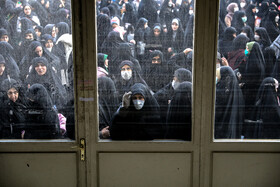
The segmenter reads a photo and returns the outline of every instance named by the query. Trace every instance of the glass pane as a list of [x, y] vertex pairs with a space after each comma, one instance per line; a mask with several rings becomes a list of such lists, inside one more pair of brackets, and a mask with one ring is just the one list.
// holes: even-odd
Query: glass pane
[[234, 1], [228, 1], [222, 0], [220, 3], [219, 34], [216, 77], [216, 98], [215, 121], [215, 128], [214, 137], [217, 139], [276, 139], [280, 138], [280, 128], [279, 124], [280, 118], [279, 97], [278, 85], [279, 77], [279, 36], [279, 1], [250, 1], [246, 0]]
[[71, 24], [71, 13], [70, 0], [62, 0], [58, 1], [44, 0], [37, 1], [25, 0], [8, 0], [1, 3], [0, 40], [0, 84], [1, 92], [0, 96], [1, 100], [0, 109], [0, 139], [51, 139], [64, 138], [75, 139], [74, 132], [74, 105], [73, 82], [73, 64]]
[[97, 74], [98, 78], [99, 100], [99, 137], [102, 139], [125, 140], [177, 139], [190, 141], [192, 133], [191, 123], [192, 109], [191, 110], [192, 98], [192, 60], [194, 9], [194, 2], [191, 0], [170, 0], [158, 1], [152, 0], [130, 1], [126, 0], [116, 1], [109, 1], [105, 0], [97, 2], [97, 22], [98, 70]]

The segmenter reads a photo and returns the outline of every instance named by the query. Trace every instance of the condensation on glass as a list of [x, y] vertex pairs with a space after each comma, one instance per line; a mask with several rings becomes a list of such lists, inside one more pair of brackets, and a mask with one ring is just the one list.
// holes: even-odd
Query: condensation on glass
[[219, 28], [219, 32], [218, 49], [216, 65], [216, 97], [215, 116], [214, 139], [280, 139], [280, 122], [279, 93], [278, 82], [280, 77], [279, 54], [279, 47], [280, 37], [278, 37], [280, 32], [279, 27], [279, 11], [280, 1], [253, 1], [242, 0], [238, 1], [220, 1]]
[[75, 139], [74, 126], [73, 61], [72, 49], [71, 14], [70, 0], [42, 0], [38, 1], [24, 0], [8, 0], [1, 2], [0, 29], [0, 104], [0, 139]]
[[194, 2], [191, 0], [184, 1], [180, 0], [166, 0], [162, 1], [150, 0], [134, 1], [123, 0], [119, 1], [97, 1], [96, 5], [98, 64], [97, 76], [98, 80], [99, 108], [99, 139], [127, 140], [177, 139], [191, 141], [192, 131], [192, 110], [191, 106], [192, 102], [192, 58], [193, 40]]

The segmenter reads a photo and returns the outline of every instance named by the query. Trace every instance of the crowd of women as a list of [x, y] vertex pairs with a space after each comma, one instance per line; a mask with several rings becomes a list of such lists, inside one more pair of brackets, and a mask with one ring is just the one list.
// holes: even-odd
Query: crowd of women
[[[193, 0], [165, 0], [161, 1], [151, 0], [102, 0], [97, 2], [97, 34], [98, 58], [98, 71], [100, 138], [108, 138], [120, 140], [129, 139], [176, 139], [191, 140], [191, 127], [192, 63], [194, 4]], [[278, 94], [279, 69], [280, 39], [279, 20], [280, 0], [220, 0], [219, 35], [217, 61], [215, 121], [215, 128], [214, 137], [219, 139], [262, 138], [280, 138], [280, 112]]]
[[0, 4], [0, 112], [0, 138], [44, 139], [55, 138], [74, 138], [74, 111], [73, 84], [72, 69], [73, 71], [72, 52], [71, 17], [70, 4], [70, 0], [3, 0]]

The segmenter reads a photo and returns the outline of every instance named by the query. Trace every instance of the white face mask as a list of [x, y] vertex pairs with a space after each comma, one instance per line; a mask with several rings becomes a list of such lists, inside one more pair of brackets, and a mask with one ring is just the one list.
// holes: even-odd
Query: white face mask
[[241, 2], [240, 4], [241, 8], [243, 8], [247, 5], [246, 4], [245, 2]]
[[234, 8], [234, 12], [239, 11], [239, 9], [240, 8], [236, 7]]
[[133, 100], [133, 103], [137, 111], [138, 110], [139, 110], [143, 108], [144, 104], [145, 101], [143, 100]]
[[259, 11], [258, 7], [256, 10], [256, 13], [260, 12]]
[[124, 80], [129, 80], [132, 76], [132, 71], [121, 71], [121, 75]]
[[257, 41], [261, 40], [260, 39], [260, 36], [258, 35], [254, 35], [254, 39]]
[[279, 16], [276, 16], [275, 19], [275, 21], [277, 24], [279, 20]]
[[194, 11], [193, 10], [189, 10], [189, 14], [192, 15], [193, 15]]
[[49, 48], [45, 48], [50, 52], [51, 52], [52, 48], [53, 47]]
[[177, 89], [180, 83], [174, 80], [172, 82], [172, 87], [175, 89], [173, 90]]

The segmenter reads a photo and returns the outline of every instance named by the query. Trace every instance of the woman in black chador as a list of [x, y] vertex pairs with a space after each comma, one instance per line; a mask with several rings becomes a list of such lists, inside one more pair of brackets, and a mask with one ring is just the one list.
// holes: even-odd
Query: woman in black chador
[[263, 54], [258, 43], [256, 42], [251, 42], [246, 44], [246, 47], [245, 54], [247, 57], [245, 71], [243, 75], [242, 74], [242, 79], [245, 84], [242, 88], [243, 93], [246, 107], [245, 114], [245, 119], [250, 119], [252, 107], [253, 107], [255, 102], [259, 87], [261, 83], [265, 76], [265, 63], [264, 59]]
[[264, 51], [263, 55], [264, 53], [265, 65], [265, 77], [272, 77], [273, 72], [275, 65], [277, 61], [276, 55], [275, 54], [275, 50], [271, 47], [267, 47], [267, 49], [266, 47]]
[[224, 32], [223, 36], [221, 40], [219, 40], [218, 45], [218, 49], [219, 51], [222, 55], [223, 56], [227, 57], [228, 53], [228, 52], [232, 51], [232, 47], [233, 41], [236, 36], [237, 31], [236, 30], [236, 29], [232, 27], [228, 27]]
[[39, 84], [34, 84], [29, 88], [27, 92], [27, 96], [30, 100], [30, 107], [28, 111], [28, 122], [29, 128], [27, 128], [25, 133], [24, 138], [29, 139], [37, 138], [40, 139], [44, 139], [59, 138], [60, 136], [60, 131], [58, 115], [57, 110], [56, 110], [52, 101], [47, 91], [43, 85]]
[[28, 107], [28, 103], [24, 94], [23, 90], [21, 86], [16, 80], [12, 79], [7, 79], [2, 82], [1, 87], [1, 91], [3, 95], [1, 98], [0, 115], [0, 138], [15, 138], [17, 139], [22, 138], [22, 132], [25, 128], [26, 116], [26, 112]]
[[254, 30], [255, 26], [255, 19], [256, 5], [252, 4], [249, 4], [245, 12], [247, 17], [247, 25], [251, 27], [252, 30]]
[[15, 75], [14, 79], [15, 77], [16, 79], [19, 75], [20, 71], [18, 66], [16, 62], [13, 57], [14, 51], [14, 49], [9, 43], [5, 42], [0, 42], [0, 53], [3, 57], [5, 61], [5, 66], [11, 71], [9, 72]]
[[42, 84], [46, 89], [53, 102], [56, 106], [58, 109], [62, 109], [65, 106], [67, 98], [65, 87], [62, 85], [61, 81], [55, 73], [49, 63], [47, 59], [43, 57], [37, 57], [32, 60], [32, 68], [29, 75], [25, 82], [28, 88], [29, 87], [36, 83]]
[[117, 110], [119, 104], [117, 101], [116, 93], [116, 89], [114, 83], [110, 78], [106, 77], [101, 77], [99, 78], [98, 79], [98, 85], [99, 113], [99, 124], [100, 138], [107, 138], [110, 136], [109, 132], [109, 128], [113, 115]]
[[260, 27], [255, 30], [255, 34], [254, 38], [256, 42], [258, 42], [261, 48], [261, 49], [263, 53], [265, 48], [270, 46], [271, 45], [271, 41], [266, 29], [267, 28]]
[[149, 86], [153, 92], [157, 92], [157, 91], [165, 86], [170, 80], [170, 78], [168, 66], [161, 51], [156, 50], [152, 52], [151, 52], [145, 63], [144, 65], [143, 63], [143, 77], [146, 82]]
[[244, 17], [246, 17], [245, 12], [241, 11], [236, 11], [233, 16], [233, 19], [231, 25], [232, 23], [232, 27], [233, 27], [237, 30], [237, 34], [241, 34], [239, 33], [241, 32], [243, 27], [246, 26]]
[[101, 52], [101, 48], [102, 44], [107, 37], [110, 31], [111, 32], [112, 30], [111, 21], [108, 15], [104, 14], [99, 14], [97, 17], [97, 48], [98, 52]]
[[123, 95], [122, 105], [114, 115], [111, 127], [110, 128], [111, 138], [115, 140], [151, 140], [157, 138], [162, 138], [162, 129], [160, 121], [159, 106], [157, 102], [150, 92], [148, 88], [144, 85], [140, 83], [136, 83], [129, 89], [131, 90]]
[[263, 139], [279, 139], [280, 137], [280, 130], [279, 126], [280, 116], [280, 112], [279, 99], [277, 95], [278, 87], [279, 85], [277, 80], [271, 77], [266, 77], [263, 81], [258, 92], [258, 93], [255, 105], [255, 112], [254, 119], [259, 121], [255, 127], [254, 134], [254, 138]]
[[272, 42], [275, 40], [280, 33], [280, 30], [279, 29], [275, 18], [278, 16], [279, 19], [279, 13], [277, 12], [271, 11], [273, 12], [269, 12], [268, 17], [268, 18], [263, 24], [263, 28], [264, 26], [267, 30], [267, 32]]
[[141, 83], [147, 86], [148, 87], [146, 83], [141, 76], [135, 67], [135, 66], [131, 61], [125, 60], [119, 66], [118, 74], [116, 76], [115, 83], [118, 94], [118, 97], [121, 101], [121, 98], [125, 92], [128, 92], [131, 86], [132, 86], [136, 83]]
[[159, 10], [159, 6], [158, 5], [155, 1], [156, 0], [141, 0], [140, 5], [139, 3], [138, 14], [138, 18], [140, 18], [142, 17], [147, 19], [149, 23], [150, 28], [151, 27], [156, 23], [158, 23], [158, 16], [157, 11]]
[[243, 118], [244, 104], [243, 97], [241, 89], [239, 88], [239, 84], [234, 72], [230, 67], [224, 66], [217, 70], [217, 75], [216, 96], [215, 119], [215, 138], [220, 139], [240, 139], [242, 131], [244, 116]]
[[167, 126], [166, 137], [164, 138], [171, 139], [181, 139], [191, 141], [191, 137], [192, 111], [192, 83], [188, 82], [181, 82], [175, 92], [173, 97], [171, 100], [167, 115], [167, 119], [166, 122]]
[[19, 80], [19, 74], [8, 66], [7, 65], [7, 64], [3, 56], [0, 53], [0, 86], [4, 80], [7, 79], [12, 78], [16, 80]]

